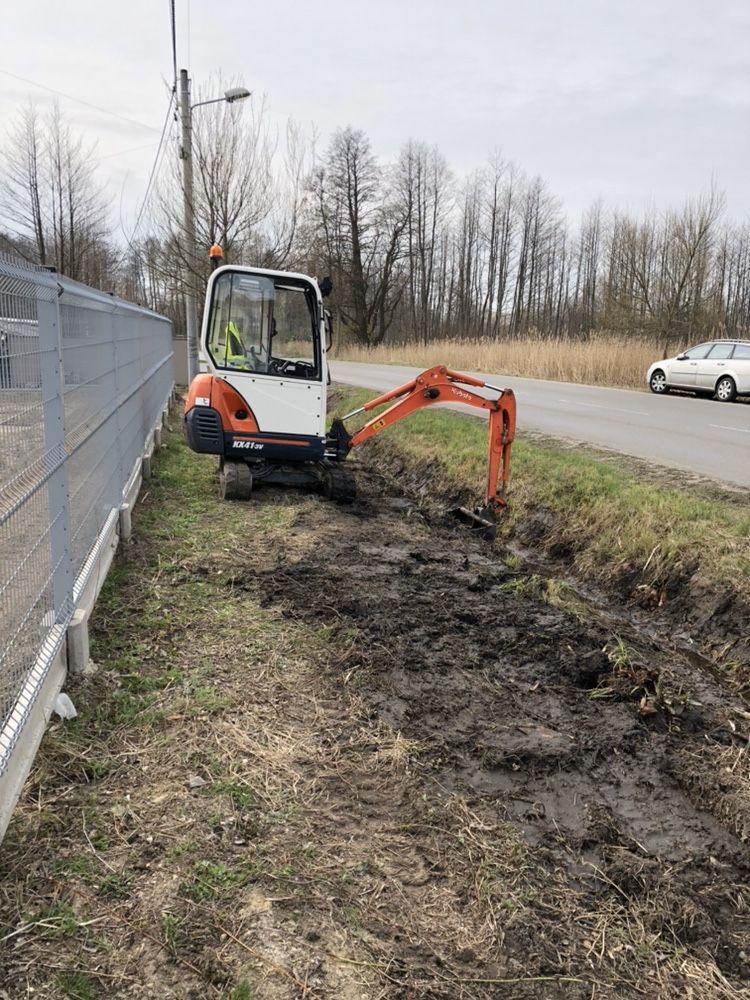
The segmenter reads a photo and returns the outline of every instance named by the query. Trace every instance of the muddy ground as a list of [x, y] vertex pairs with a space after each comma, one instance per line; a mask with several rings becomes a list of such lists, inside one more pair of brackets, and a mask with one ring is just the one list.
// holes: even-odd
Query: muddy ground
[[[247, 505], [212, 506], [213, 470], [185, 488], [201, 509], [185, 537], [137, 540], [121, 566], [122, 606], [106, 602], [98, 623], [100, 675], [76, 696], [101, 708], [73, 753], [55, 733], [5, 845], [0, 939], [1, 996], [311, 998], [750, 997], [750, 829], [747, 707], [699, 663], [599, 609], [502, 546], [489, 546], [446, 518], [426, 518], [377, 464], [362, 463], [356, 504], [338, 507], [312, 495], [266, 489]], [[128, 642], [113, 622], [148, 611], [155, 635], [137, 657], [138, 676], [154, 679], [148, 719], [106, 726], [107, 699], [123, 689], [122, 653]], [[53, 903], [69, 909], [68, 933], [48, 914]], [[158, 500], [180, 512], [186, 501], [167, 487]], [[196, 695], [194, 671], [219, 700]], [[88, 993], [60, 977], [80, 972]], [[179, 670], [179, 679], [159, 687], [164, 670]], [[95, 866], [79, 872], [72, 861], [81, 855]]]
[[[699, 942], [728, 976], [750, 977], [747, 953], [748, 912], [738, 925], [736, 908], [749, 868], [744, 842], [750, 835], [750, 819], [740, 802], [733, 818], [721, 810], [727, 787], [705, 787], [706, 749], [746, 746], [747, 714], [711, 678], [678, 655], [631, 634], [630, 646], [586, 617], [586, 609], [576, 600], [577, 615], [549, 601], [550, 582], [524, 569], [448, 524], [427, 528], [407, 500], [382, 494], [382, 480], [376, 493], [368, 492], [352, 510], [341, 510], [332, 522], [326, 510], [310, 509], [298, 527], [320, 537], [321, 547], [292, 561], [282, 551], [272, 569], [256, 578], [267, 603], [279, 602], [307, 621], [324, 621], [347, 636], [357, 629], [357, 649], [347, 668], [357, 670], [360, 694], [380, 719], [420, 746], [420, 753], [444, 794], [458, 794], [493, 808], [559, 872], [565, 871], [575, 889], [600, 895], [603, 883], [616, 893], [646, 897], [660, 884], [665, 890], [667, 911], [659, 916], [679, 939]], [[545, 935], [530, 920], [525, 947], [540, 947]]]
[[[501, 529], [504, 543], [545, 575], [567, 583], [584, 595], [590, 607], [599, 606], [606, 615], [613, 606], [619, 619], [632, 622], [639, 632], [665, 636], [684, 652], [705, 658], [704, 666], [722, 675], [725, 685], [750, 700], [750, 595], [741, 573], [728, 573], [723, 580], [706, 580], [700, 569], [707, 552], [684, 549], [677, 558], [669, 560], [657, 570], [649, 569], [649, 559], [634, 563], [617, 558], [616, 539], [611, 539], [613, 562], [581, 570], [581, 556], [585, 565], [590, 539], [570, 528], [563, 513], [540, 504], [525, 507], [510, 528]], [[469, 489], [458, 487], [448, 465], [403, 456], [386, 436], [367, 444], [376, 465], [411, 496], [422, 512], [433, 521], [447, 508], [476, 501]], [[699, 476], [606, 451], [584, 448], [589, 457], [627, 472], [635, 481], [699, 496], [747, 512], [747, 491], [712, 482]], [[526, 438], [541, 447], [578, 449], [578, 445], [527, 434]], [[746, 557], [739, 546], [734, 556], [739, 563]], [[511, 509], [518, 504], [511, 481]], [[708, 548], [712, 543], [708, 533], [703, 543]], [[668, 538], [669, 525], [666, 521], [664, 538]], [[637, 509], [629, 514], [637, 520]]]

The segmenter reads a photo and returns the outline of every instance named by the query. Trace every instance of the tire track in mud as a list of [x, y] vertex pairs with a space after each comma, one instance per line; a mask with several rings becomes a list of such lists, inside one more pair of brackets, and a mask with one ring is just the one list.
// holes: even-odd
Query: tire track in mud
[[[346, 670], [357, 669], [360, 695], [375, 714], [422, 747], [421, 759], [443, 792], [487, 801], [557, 868], [564, 867], [575, 890], [600, 894], [603, 888], [633, 899], [664, 885], [665, 926], [685, 944], [691, 943], [712, 954], [723, 972], [747, 982], [750, 972], [744, 941], [750, 940], [750, 919], [738, 896], [750, 873], [747, 851], [723, 811], [689, 791], [707, 782], [692, 782], [683, 762], [708, 743], [730, 744], [734, 738], [726, 696], [711, 678], [645, 639], [627, 662], [619, 662], [612, 634], [540, 599], [503, 560], [503, 553], [450, 526], [425, 524], [400, 497], [382, 497], [382, 484], [371, 475], [360, 478], [361, 498], [351, 509], [316, 503], [304, 507], [292, 535], [314, 536], [315, 545], [298, 545], [287, 537], [270, 556], [273, 567], [252, 576], [267, 604], [282, 604], [296, 617], [331, 626], [354, 645]], [[674, 714], [661, 705], [663, 678], [671, 679], [683, 696]]]

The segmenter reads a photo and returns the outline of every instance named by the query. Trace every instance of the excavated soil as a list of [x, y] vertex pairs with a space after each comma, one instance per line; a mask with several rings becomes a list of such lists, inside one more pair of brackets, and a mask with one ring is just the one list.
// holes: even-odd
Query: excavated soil
[[[627, 900], [664, 888], [663, 923], [676, 940], [713, 956], [722, 972], [737, 983], [750, 983], [750, 913], [744, 896], [749, 870], [746, 843], [750, 830], [746, 799], [738, 794], [731, 809], [724, 808], [727, 786], [710, 768], [730, 749], [746, 747], [749, 714], [700, 667], [644, 637], [629, 635], [627, 645], [578, 606], [576, 613], [556, 605], [545, 582], [463, 528], [425, 523], [407, 499], [389, 494], [378, 472], [359, 470], [360, 499], [350, 508], [307, 507], [265, 571], [251, 578], [266, 602], [308, 622], [324, 623], [356, 650], [345, 669], [358, 672], [358, 692], [375, 715], [417, 743], [442, 795], [459, 794], [493, 809], [579, 891], [601, 894], [603, 883]], [[317, 544], [300, 550], [298, 538], [312, 535]]]
[[[593, 597], [596, 591], [602, 604], [618, 604], [644, 631], [659, 632], [682, 643], [684, 648], [696, 650], [725, 669], [731, 667], [734, 690], [750, 695], [750, 598], [737, 577], [728, 576], [723, 584], [702, 582], [699, 571], [700, 553], [686, 553], [656, 577], [647, 572], [648, 564], [617, 564], [615, 568], [599, 567], [593, 578], [581, 579], [577, 557], [587, 549], [587, 539], [574, 537], [559, 513], [541, 505], [525, 510], [512, 529], [511, 544], [545, 572], [566, 579]], [[410, 495], [431, 520], [439, 520], [440, 511], [455, 505], [471, 505], [476, 499], [467, 488], [459, 489], [438, 462], [406, 459], [387, 437], [368, 442], [369, 457]], [[603, 463], [614, 461], [639, 481], [684, 491], [697, 490], [701, 496], [746, 510], [747, 490], [719, 485], [680, 470], [654, 466], [627, 456], [585, 449]], [[537, 435], [526, 435], [541, 445], [561, 446], [559, 442]], [[711, 545], [710, 535], [704, 544]]]

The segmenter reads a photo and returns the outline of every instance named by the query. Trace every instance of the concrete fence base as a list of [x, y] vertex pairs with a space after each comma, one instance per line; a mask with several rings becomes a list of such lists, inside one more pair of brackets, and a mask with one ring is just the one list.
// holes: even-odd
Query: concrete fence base
[[[152, 460], [158, 432], [160, 442], [163, 427], [168, 423], [169, 407], [174, 394], [171, 390], [164, 407], [160, 412], [158, 423], [147, 439], [145, 453], [136, 462], [124, 489], [121, 505], [111, 511], [77, 579], [73, 590], [74, 610], [67, 629], [56, 644], [56, 651], [51, 662], [41, 660], [39, 669], [45, 671], [42, 686], [36, 691], [32, 706], [19, 737], [15, 742], [8, 766], [0, 775], [0, 842], [3, 837], [53, 712], [55, 700], [62, 689], [68, 674], [81, 675], [91, 669], [88, 621], [112, 563], [119, 542], [128, 540], [132, 534], [132, 511], [143, 482], [152, 475]], [[4, 731], [0, 730], [0, 742], [6, 737]]]

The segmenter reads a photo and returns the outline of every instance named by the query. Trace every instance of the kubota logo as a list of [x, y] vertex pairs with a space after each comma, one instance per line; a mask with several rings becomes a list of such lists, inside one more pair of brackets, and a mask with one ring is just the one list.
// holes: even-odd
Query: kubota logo
[[458, 389], [451, 387], [451, 391], [454, 395], [467, 400], [471, 400], [472, 396], [468, 393]]

